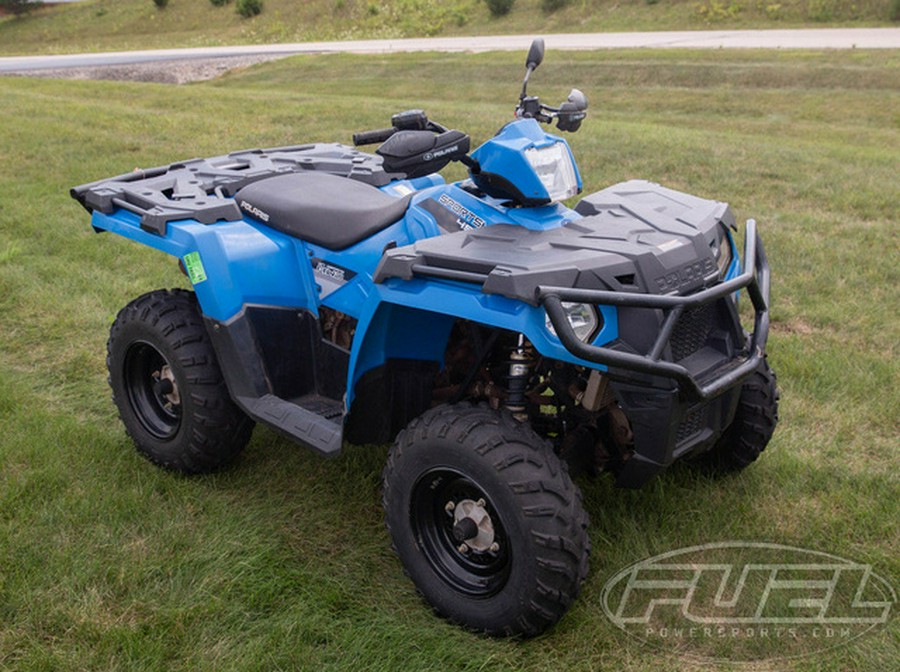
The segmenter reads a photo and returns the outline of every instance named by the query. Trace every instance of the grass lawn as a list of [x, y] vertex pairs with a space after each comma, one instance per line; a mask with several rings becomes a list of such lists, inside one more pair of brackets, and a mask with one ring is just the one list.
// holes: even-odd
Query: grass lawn
[[[781, 425], [764, 457], [740, 476], [714, 480], [676, 468], [637, 492], [616, 491], [605, 478], [580, 482], [591, 518], [592, 572], [577, 603], [556, 628], [527, 642], [492, 640], [466, 633], [433, 617], [402, 572], [382, 525], [378, 488], [386, 446], [348, 446], [340, 458], [327, 462], [260, 427], [234, 468], [212, 477], [186, 478], [161, 471], [136, 455], [115, 415], [105, 380], [105, 339], [117, 309], [142, 292], [185, 283], [171, 259], [115, 237], [91, 233], [87, 215], [67, 194], [68, 187], [133, 169], [243, 148], [348, 139], [354, 130], [382, 127], [393, 111], [423, 106], [435, 119], [484, 140], [510, 115], [522, 72], [520, 54], [301, 57], [261, 66], [209, 83], [178, 87], [151, 84], [0, 79], [0, 326], [0, 670], [414, 669], [419, 670], [692, 670], [690, 663], [650, 651], [615, 628], [601, 612], [601, 589], [617, 571], [642, 558], [693, 544], [736, 539], [775, 542], [831, 553], [867, 564], [897, 587], [900, 576], [900, 365], [900, 253], [897, 205], [900, 200], [900, 52], [624, 52], [550, 53], [531, 84], [547, 101], [561, 100], [574, 84], [591, 99], [590, 119], [571, 140], [589, 191], [635, 176], [732, 203], [739, 218], [757, 218], [773, 265], [773, 327], [769, 354], [782, 388]], [[900, 632], [896, 621], [829, 654], [772, 663], [769, 668], [810, 671], [888, 671], [900, 660]]]
[[682, 30], [896, 25], [900, 17], [900, 0], [620, 0], [515, 0], [510, 13], [495, 18], [482, 0], [264, 0], [262, 14], [247, 20], [236, 14], [233, 3], [216, 7], [206, 0], [172, 0], [160, 11], [151, 0], [93, 0], [89, 2], [48, 7], [18, 18], [0, 18], [0, 54], [44, 53], [207, 46], [231, 44], [482, 34], [538, 34], [606, 31]]

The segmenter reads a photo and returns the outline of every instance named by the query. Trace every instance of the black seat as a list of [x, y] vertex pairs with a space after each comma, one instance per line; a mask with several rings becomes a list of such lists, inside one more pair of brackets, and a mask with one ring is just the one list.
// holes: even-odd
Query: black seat
[[310, 172], [285, 174], [253, 182], [235, 193], [235, 200], [243, 212], [253, 219], [284, 233], [335, 250], [344, 249], [374, 234], [399, 220], [405, 213], [409, 205], [410, 196], [394, 198], [367, 184], [348, 178], [325, 173]]

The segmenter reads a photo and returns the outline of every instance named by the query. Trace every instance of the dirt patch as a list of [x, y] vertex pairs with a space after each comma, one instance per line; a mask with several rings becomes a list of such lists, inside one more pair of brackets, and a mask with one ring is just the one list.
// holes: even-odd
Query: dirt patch
[[174, 60], [132, 64], [33, 70], [3, 73], [12, 76], [42, 77], [60, 79], [133, 81], [178, 84], [214, 79], [228, 71], [278, 59], [285, 56], [278, 54], [228, 57], [207, 59]]
[[773, 331], [780, 333], [791, 334], [798, 334], [804, 336], [812, 335], [816, 333], [816, 329], [811, 325], [798, 318], [789, 320], [785, 322], [773, 321], [771, 325]]

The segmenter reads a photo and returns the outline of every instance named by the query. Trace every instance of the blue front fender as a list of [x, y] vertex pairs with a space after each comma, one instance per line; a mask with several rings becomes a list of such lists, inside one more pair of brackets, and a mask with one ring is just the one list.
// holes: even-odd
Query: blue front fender
[[[524, 334], [541, 355], [557, 360], [600, 369], [604, 368], [575, 357], [547, 330], [545, 312], [542, 308], [500, 296], [484, 294], [477, 288], [461, 283], [414, 279], [409, 281], [391, 279], [377, 286], [359, 318], [349, 366], [347, 405], [352, 402], [355, 386], [363, 374], [393, 358], [427, 360], [442, 363], [451, 329], [458, 318], [489, 326]], [[597, 345], [609, 343], [619, 335], [615, 308], [602, 305], [599, 310], [604, 323], [592, 343]]]

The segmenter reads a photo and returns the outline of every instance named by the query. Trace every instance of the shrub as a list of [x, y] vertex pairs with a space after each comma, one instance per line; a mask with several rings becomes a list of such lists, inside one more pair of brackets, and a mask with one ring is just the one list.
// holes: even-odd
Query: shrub
[[569, 4], [569, 0], [542, 0], [541, 3], [542, 10], [548, 13], [564, 8], [565, 6]]
[[236, 9], [237, 13], [246, 18], [252, 17], [261, 13], [263, 8], [262, 0], [236, 0]]
[[515, 0], [485, 0], [485, 4], [488, 6], [489, 10], [493, 16], [502, 16], [508, 14], [512, 8]]
[[893, 21], [900, 21], [900, 0], [892, 0], [890, 10], [890, 19]]
[[153, 0], [153, 1], [157, 8], [163, 9], [164, 8], [168, 5], [168, 0]]
[[217, 7], [220, 7], [226, 5], [231, 0], [210, 0], [211, 4]]
[[26, 13], [39, 6], [42, 3], [35, 2], [31, 2], [31, 0], [0, 0], [0, 9], [4, 12], [11, 13], [17, 16], [21, 14]]

